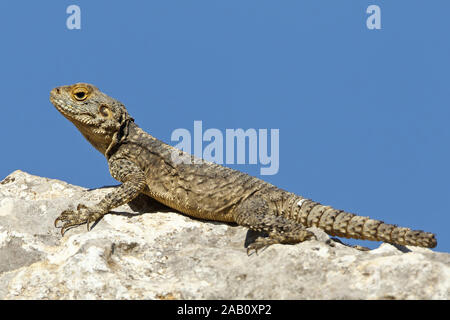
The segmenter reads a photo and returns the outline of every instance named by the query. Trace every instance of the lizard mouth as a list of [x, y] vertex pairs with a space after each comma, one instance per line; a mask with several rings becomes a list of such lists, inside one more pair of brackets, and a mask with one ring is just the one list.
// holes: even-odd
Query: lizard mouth
[[65, 104], [62, 100], [55, 98], [51, 97], [50, 100], [55, 107], [60, 113], [66, 117], [69, 117], [70, 119], [74, 119], [75, 116], [79, 115], [79, 114], [73, 106]]
[[51, 91], [50, 100], [51, 102], [60, 113], [70, 121], [77, 121], [84, 124], [87, 124], [91, 123], [94, 117], [89, 112], [81, 110], [79, 107], [75, 107], [71, 104], [67, 104], [55, 91], [56, 89]]
[[50, 101], [55, 107], [58, 111], [66, 115], [74, 114], [72, 106], [67, 107], [67, 106], [64, 102], [59, 96], [60, 91], [59, 90], [57, 87], [50, 92]]

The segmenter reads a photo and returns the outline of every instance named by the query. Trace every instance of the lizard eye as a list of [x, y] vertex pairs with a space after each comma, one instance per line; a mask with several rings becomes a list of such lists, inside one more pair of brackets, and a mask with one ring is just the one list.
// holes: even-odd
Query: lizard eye
[[72, 93], [73, 98], [78, 101], [82, 101], [86, 100], [89, 94], [89, 92], [87, 88], [83, 87], [78, 87], [74, 89]]
[[111, 112], [108, 106], [106, 105], [100, 105], [99, 109], [99, 113], [103, 116], [105, 117], [109, 117], [111, 113]]

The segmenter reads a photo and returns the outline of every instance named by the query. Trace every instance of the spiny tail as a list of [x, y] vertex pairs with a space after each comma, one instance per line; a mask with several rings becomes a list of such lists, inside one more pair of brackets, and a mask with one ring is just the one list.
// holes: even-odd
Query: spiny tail
[[329, 206], [325, 206], [311, 200], [298, 197], [299, 201], [296, 204], [300, 210], [296, 212], [297, 218], [302, 224], [309, 227], [314, 226], [323, 229], [328, 235], [350, 238], [379, 241], [403, 245], [410, 245], [430, 248], [434, 248], [437, 244], [434, 234], [418, 230], [414, 230], [390, 224], [386, 224], [382, 221], [376, 220], [335, 209]]

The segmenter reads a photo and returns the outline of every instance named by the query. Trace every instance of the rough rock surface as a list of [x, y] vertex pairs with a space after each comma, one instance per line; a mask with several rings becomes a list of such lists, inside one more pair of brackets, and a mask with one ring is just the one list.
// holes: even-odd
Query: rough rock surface
[[107, 215], [89, 232], [83, 226], [69, 230], [63, 238], [52, 224], [60, 212], [81, 202], [88, 204], [98, 202], [109, 188], [89, 190], [60, 181], [35, 176], [16, 170], [0, 183], [0, 299], [275, 299], [450, 299], [450, 254], [414, 247], [395, 247], [385, 243], [375, 250], [361, 251], [330, 240], [325, 233], [318, 229], [313, 230], [320, 239], [295, 245], [274, 245], [256, 255], [247, 256], [244, 241], [248, 235], [245, 228], [216, 222], [200, 221], [175, 213], [147, 198], [141, 197]]

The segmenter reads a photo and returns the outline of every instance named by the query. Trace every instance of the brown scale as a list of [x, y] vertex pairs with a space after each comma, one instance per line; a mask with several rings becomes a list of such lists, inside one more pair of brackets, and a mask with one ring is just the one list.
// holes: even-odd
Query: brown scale
[[315, 205], [313, 208], [310, 212], [307, 219], [307, 226], [310, 227], [312, 226], [317, 227], [319, 223], [320, 219], [327, 207], [324, 206], [320, 204]]
[[378, 220], [368, 219], [365, 223], [363, 229], [363, 236], [368, 240], [377, 240], [377, 231], [378, 227], [384, 222]]
[[347, 227], [349, 222], [355, 215], [345, 212], [340, 212], [335, 219], [333, 224], [333, 228], [332, 235], [335, 236], [347, 237]]
[[291, 196], [285, 203], [284, 209], [285, 217], [292, 220], [296, 220], [297, 216], [298, 216], [298, 212], [300, 209], [300, 208], [297, 204], [298, 200], [299, 201], [297, 196]]
[[331, 207], [327, 207], [327, 208], [321, 218], [318, 226], [330, 234], [333, 232], [333, 225], [335, 220], [337, 216], [341, 211], [335, 209]]
[[349, 222], [347, 228], [347, 237], [353, 238], [360, 239], [362, 238], [362, 234], [363, 226], [366, 220], [370, 218], [355, 215]]
[[307, 222], [308, 217], [311, 211], [315, 206], [320, 204], [311, 200], [307, 199], [302, 203], [300, 211], [300, 223], [306, 226], [308, 225]]
[[389, 224], [382, 223], [378, 228], [377, 231], [377, 239], [378, 241], [389, 242], [391, 241], [391, 235], [392, 231], [396, 228], [396, 226]]

